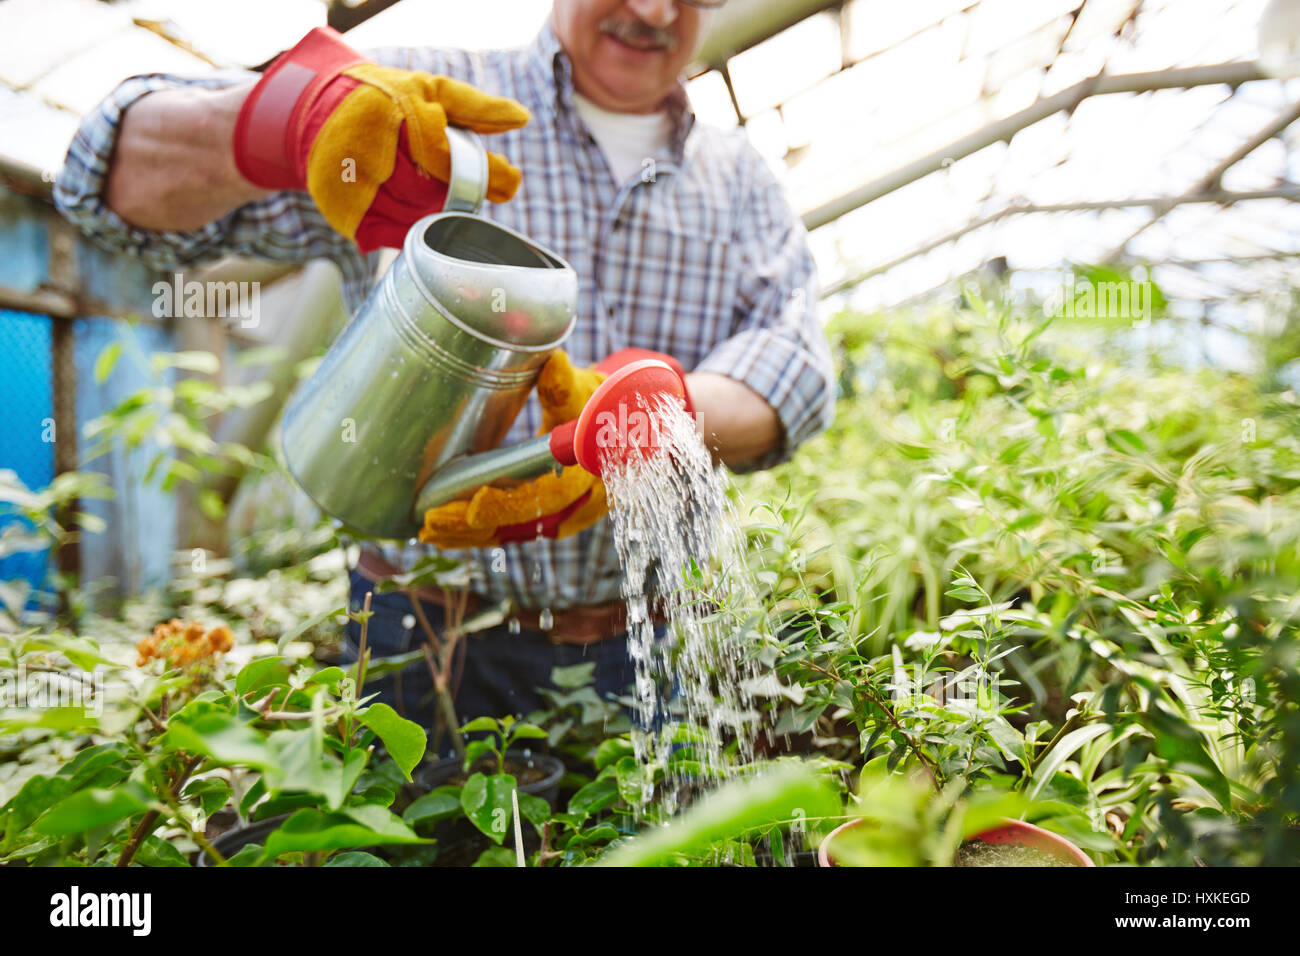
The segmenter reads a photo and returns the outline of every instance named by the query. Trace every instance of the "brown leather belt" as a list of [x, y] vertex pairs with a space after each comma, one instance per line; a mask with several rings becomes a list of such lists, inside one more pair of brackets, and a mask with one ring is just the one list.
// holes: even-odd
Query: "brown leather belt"
[[[511, 615], [518, 620], [522, 629], [544, 633], [550, 643], [585, 645], [595, 643], [625, 632], [627, 628], [627, 610], [624, 602], [615, 601], [597, 605], [585, 605], [551, 611], [551, 625], [548, 629], [541, 626], [541, 610], [514, 608]], [[356, 570], [368, 580], [376, 582], [402, 572], [380, 556], [370, 551], [362, 549]], [[447, 604], [447, 592], [442, 589], [422, 587], [415, 590], [416, 597], [444, 608]], [[483, 598], [470, 592], [464, 614], [474, 614], [483, 603]], [[664, 622], [657, 614], [653, 621], [657, 625]]]

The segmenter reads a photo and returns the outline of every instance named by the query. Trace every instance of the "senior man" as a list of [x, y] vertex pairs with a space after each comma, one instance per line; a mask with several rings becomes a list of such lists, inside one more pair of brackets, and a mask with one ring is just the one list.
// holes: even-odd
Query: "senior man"
[[[85, 119], [54, 192], [62, 212], [101, 242], [164, 269], [229, 252], [295, 262], [327, 257], [340, 266], [347, 304], [355, 310], [376, 278], [375, 248], [398, 245], [411, 222], [440, 208], [445, 195], [447, 122], [484, 133], [492, 153], [488, 216], [554, 249], [571, 263], [580, 279], [579, 315], [566, 352], [542, 372], [554, 387], [526, 406], [504, 441], [513, 444], [574, 415], [600, 376], [580, 371], [629, 346], [663, 353], [680, 361], [702, 433], [718, 459], [741, 471], [772, 466], [830, 422], [833, 396], [830, 354], [813, 310], [816, 274], [803, 229], [766, 165], [739, 130], [724, 131], [696, 123], [679, 76], [696, 51], [714, 0], [555, 0], [549, 20], [529, 47], [474, 53], [431, 46], [355, 53], [332, 31], [316, 30], [262, 74], [223, 73], [194, 78], [152, 75], [128, 79]], [[578, 521], [570, 520], [581, 491], [565, 491], [544, 537], [529, 541], [464, 526], [464, 514], [430, 514], [423, 539], [468, 562], [470, 608], [509, 601], [511, 620], [471, 635], [454, 667], [456, 712], [462, 718], [523, 713], [537, 706], [554, 667], [594, 661], [596, 689], [606, 696], [625, 691], [632, 677], [621, 594], [621, 574], [609, 524], [586, 491]], [[444, 625], [449, 598], [440, 590], [376, 594], [367, 639], [376, 656], [419, 648], [426, 619], [435, 632]], [[366, 544], [352, 578], [352, 607], [380, 580], [412, 566], [423, 546]], [[434, 723], [430, 670], [418, 663], [380, 686], [412, 718]], [[356, 624], [349, 629], [349, 652], [356, 655]], [[437, 44], [436, 17], [427, 40]], [[338, 172], [353, 162], [351, 180]]]

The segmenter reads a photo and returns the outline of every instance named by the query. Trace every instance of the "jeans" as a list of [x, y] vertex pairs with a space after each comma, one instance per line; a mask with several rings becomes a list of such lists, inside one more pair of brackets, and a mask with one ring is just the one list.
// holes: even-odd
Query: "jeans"
[[[543, 632], [524, 630], [511, 634], [506, 621], [497, 626], [467, 635], [457, 653], [458, 662], [463, 655], [463, 673], [454, 694], [455, 711], [462, 723], [481, 716], [522, 716], [547, 705], [536, 688], [552, 688], [551, 669], [594, 661], [594, 691], [604, 699], [627, 693], [634, 679], [634, 666], [628, 654], [626, 632], [588, 645], [552, 644]], [[421, 649], [425, 636], [406, 593], [373, 593], [367, 637], [371, 660]], [[438, 706], [428, 665], [422, 660], [367, 684], [362, 695], [378, 694], [377, 700], [387, 703], [404, 716], [429, 728], [434, 728]], [[350, 608], [355, 612], [363, 608], [365, 592], [374, 590], [374, 584], [354, 570], [351, 574]], [[354, 662], [359, 654], [360, 624], [349, 620], [344, 653], [345, 661]], [[421, 600], [421, 608], [435, 634], [441, 634], [445, 615], [441, 606]]]

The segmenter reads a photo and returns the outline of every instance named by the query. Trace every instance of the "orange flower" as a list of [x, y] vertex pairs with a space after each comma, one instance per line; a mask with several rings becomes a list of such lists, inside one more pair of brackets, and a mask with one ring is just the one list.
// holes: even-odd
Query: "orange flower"
[[234, 645], [234, 638], [230, 629], [225, 625], [218, 625], [208, 632], [207, 638], [215, 652], [219, 653], [223, 653], [232, 649]]
[[136, 646], [138, 654], [137, 666], [143, 667], [152, 659], [165, 660], [169, 666], [183, 668], [195, 665], [232, 649], [234, 645], [234, 637], [228, 625], [220, 624], [210, 629], [199, 621], [184, 621], [174, 618], [167, 622], [158, 624], [150, 635], [142, 639]]

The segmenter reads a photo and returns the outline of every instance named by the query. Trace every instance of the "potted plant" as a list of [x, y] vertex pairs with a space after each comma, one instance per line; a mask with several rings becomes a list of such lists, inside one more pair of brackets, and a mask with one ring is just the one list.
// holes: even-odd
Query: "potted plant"
[[[999, 825], [981, 831], [964, 840], [958, 849], [954, 862], [956, 866], [1055, 866], [1094, 867], [1094, 863], [1078, 846], [1058, 835], [1023, 821], [1004, 819]], [[849, 821], [836, 828], [823, 840], [818, 849], [818, 864], [822, 867], [838, 867], [834, 845], [837, 839], [868, 823], [863, 817]]]
[[503, 719], [480, 717], [456, 729], [457, 735], [481, 733], [484, 737], [463, 743], [464, 755], [435, 761], [415, 774], [416, 787], [425, 791], [404, 810], [403, 819], [418, 832], [430, 833], [440, 846], [434, 865], [514, 865], [513, 842], [522, 841], [530, 854], [540, 845], [536, 832], [518, 833], [508, 846], [505, 839], [514, 829], [514, 808], [517, 800], [520, 818], [529, 820], [537, 831], [550, 819], [565, 769], [562, 761], [515, 745], [527, 740], [545, 740], [546, 732], [537, 726], [508, 716]]

